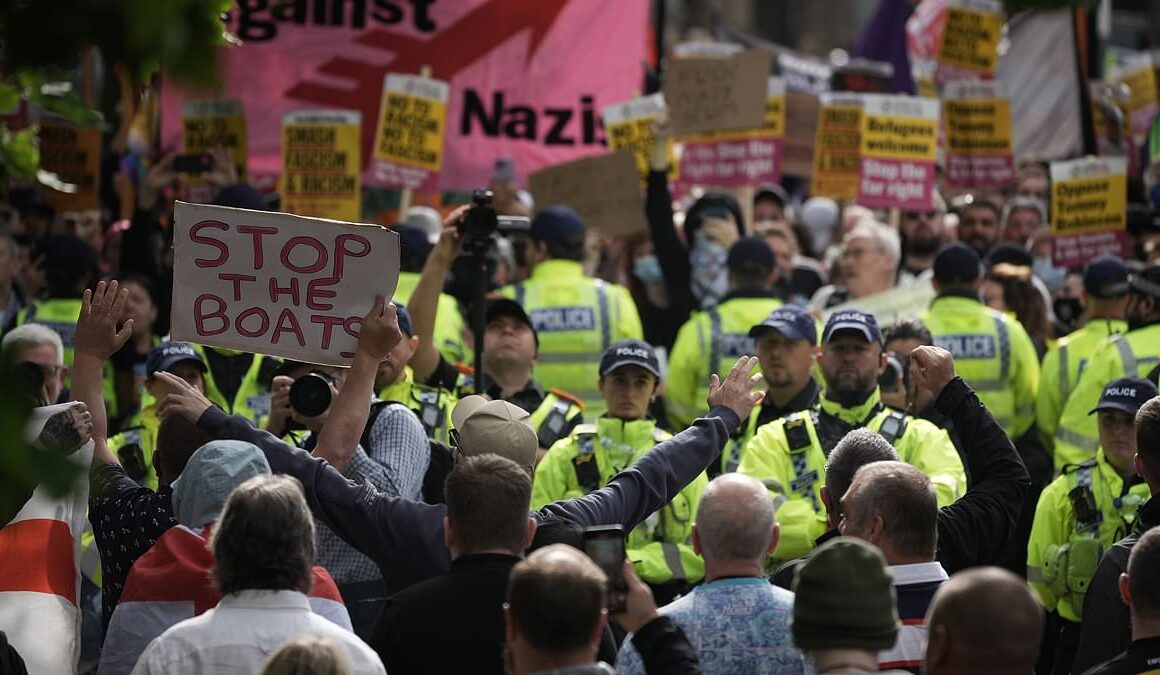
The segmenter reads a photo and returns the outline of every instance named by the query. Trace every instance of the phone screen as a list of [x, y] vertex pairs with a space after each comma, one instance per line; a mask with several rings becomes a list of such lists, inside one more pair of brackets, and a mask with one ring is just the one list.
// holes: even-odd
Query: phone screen
[[624, 611], [627, 589], [627, 585], [623, 575], [623, 566], [626, 556], [624, 534], [621, 528], [587, 530], [584, 535], [584, 551], [605, 574], [609, 581], [607, 608], [610, 613]]

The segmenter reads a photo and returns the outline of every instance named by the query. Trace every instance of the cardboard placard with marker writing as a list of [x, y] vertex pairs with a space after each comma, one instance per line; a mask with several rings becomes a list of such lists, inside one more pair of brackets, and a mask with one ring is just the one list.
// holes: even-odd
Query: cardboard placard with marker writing
[[538, 210], [557, 204], [569, 206], [577, 212], [589, 230], [612, 236], [625, 236], [647, 231], [636, 167], [632, 152], [621, 150], [614, 153], [581, 159], [541, 170], [531, 175], [529, 184]]
[[765, 115], [766, 85], [770, 72], [772, 56], [764, 50], [752, 49], [727, 57], [695, 57], [671, 60], [666, 71], [663, 90], [669, 109], [669, 118], [674, 134], [681, 135], [762, 127]]

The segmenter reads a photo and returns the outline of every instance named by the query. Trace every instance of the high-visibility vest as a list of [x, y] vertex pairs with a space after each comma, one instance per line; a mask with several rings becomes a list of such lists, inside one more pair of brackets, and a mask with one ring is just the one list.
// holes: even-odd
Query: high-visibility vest
[[[581, 424], [571, 435], [555, 444], [536, 467], [532, 493], [532, 508], [538, 509], [553, 501], [583, 496], [598, 489], [616, 474], [636, 461], [656, 444], [672, 436], [657, 428], [654, 420], [645, 419], [629, 421], [603, 416], [593, 424]], [[692, 551], [691, 530], [700, 496], [709, 483], [703, 472], [663, 508], [629, 532], [626, 544], [627, 554], [639, 576], [646, 582], [656, 584], [679, 580], [695, 582], [704, 577], [704, 561]]]
[[1040, 386], [1036, 407], [1037, 428], [1047, 447], [1052, 448], [1064, 405], [1077, 384], [1084, 369], [1097, 348], [1111, 335], [1122, 333], [1127, 330], [1127, 323], [1121, 320], [1095, 319], [1061, 339], [1047, 351], [1042, 362]]
[[1068, 464], [1079, 464], [1095, 456], [1099, 443], [1097, 416], [1089, 413], [1096, 406], [1107, 384], [1116, 379], [1127, 376], [1145, 377], [1160, 361], [1160, 323], [1125, 333], [1111, 336], [1098, 346], [1085, 366], [1077, 384], [1064, 405], [1055, 434], [1054, 461], [1057, 472]]
[[153, 456], [157, 446], [157, 437], [160, 421], [154, 404], [150, 404], [131, 417], [124, 426], [124, 430], [107, 440], [107, 444], [109, 449], [119, 460], [127, 475], [138, 483], [155, 491], [158, 489], [158, 477], [153, 466]]
[[381, 400], [396, 401], [405, 405], [417, 415], [429, 438], [444, 444], [450, 444], [451, 413], [458, 401], [457, 397], [447, 390], [415, 383], [413, 372], [408, 366], [402, 379], [379, 390], [378, 396]]
[[534, 376], [545, 388], [556, 388], [572, 393], [585, 402], [588, 414], [594, 417], [605, 411], [604, 399], [597, 388], [599, 362], [604, 351], [616, 340], [642, 337], [642, 328], [639, 316], [628, 290], [621, 286], [586, 277], [579, 262], [553, 259], [537, 264], [528, 281], [501, 289], [500, 294], [518, 301], [528, 314], [539, 336], [539, 354]]
[[581, 422], [584, 408], [582, 402], [559, 390], [549, 390], [540, 404], [530, 415], [529, 423], [537, 432], [539, 447], [547, 449], [552, 447], [557, 441], [567, 436], [567, 426], [574, 421]]
[[966, 476], [959, 454], [946, 431], [925, 420], [885, 408], [876, 389], [866, 402], [856, 408], [845, 408], [823, 396], [818, 406], [761, 426], [746, 448], [737, 471], [763, 481], [777, 508], [776, 517], [781, 526], [781, 538], [772, 558], [780, 563], [805, 555], [814, 547], [814, 541], [827, 530], [827, 517], [820, 495], [827, 457], [839, 440], [851, 429], [865, 427], [877, 432], [891, 442], [902, 460], [916, 467], [928, 476], [934, 486], [939, 506], [946, 506], [962, 495], [966, 488]]
[[937, 297], [922, 320], [933, 336], [935, 345], [948, 350], [954, 358], [956, 371], [977, 393], [980, 399], [1012, 439], [1019, 437], [1031, 428], [1035, 420], [1035, 408], [1040, 376], [1039, 361], [1034, 345], [1026, 331], [1017, 321], [980, 303], [976, 299], [954, 296]]
[[1061, 617], [1074, 622], [1081, 621], [1084, 595], [1104, 549], [1130, 532], [1138, 507], [1150, 498], [1150, 490], [1142, 480], [1127, 486], [1100, 450], [1095, 458], [1067, 467], [1040, 495], [1028, 544], [1027, 577], [1032, 589], [1048, 611], [1057, 610]]
[[707, 412], [708, 382], [711, 374], [717, 373], [723, 380], [739, 357], [756, 355], [754, 340], [748, 336], [749, 330], [782, 304], [780, 300], [770, 297], [734, 297], [709, 310], [695, 313], [679, 330], [669, 358], [669, 369], [665, 387], [666, 410], [671, 428], [682, 429]]
[[[468, 363], [473, 356], [465, 345], [464, 336], [466, 325], [458, 304], [455, 298], [445, 293], [440, 293], [437, 305], [437, 313], [433, 339], [435, 344], [446, 359], [453, 364]], [[420, 278], [420, 273], [400, 272], [393, 300], [397, 304], [407, 305]]]
[[[251, 420], [257, 427], [262, 428], [271, 411], [272, 401], [271, 385], [274, 371], [280, 363], [277, 358], [255, 354], [248, 354], [251, 358], [251, 363], [231, 401], [227, 401], [215, 382], [212, 361], [206, 356], [206, 349], [211, 349], [198, 344], [192, 344], [207, 366], [207, 372], [203, 375], [206, 388], [206, 397], [229, 414], [241, 415]], [[228, 355], [247, 354], [231, 350], [217, 349], [219, 353]]]

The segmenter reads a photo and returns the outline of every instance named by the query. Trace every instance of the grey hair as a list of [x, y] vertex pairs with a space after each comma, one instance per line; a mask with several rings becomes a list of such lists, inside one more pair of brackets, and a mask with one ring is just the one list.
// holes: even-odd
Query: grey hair
[[59, 334], [50, 328], [42, 324], [32, 323], [26, 323], [15, 328], [5, 334], [0, 342], [0, 349], [6, 358], [17, 359], [28, 350], [47, 345], [51, 346], [55, 349], [57, 356], [57, 365], [64, 366], [64, 349], [62, 340]]
[[1018, 209], [1027, 209], [1035, 211], [1038, 215], [1040, 219], [1040, 224], [1045, 224], [1048, 222], [1047, 209], [1043, 201], [1035, 197], [1021, 196], [1017, 196], [1006, 205], [1003, 211], [1002, 224], [1006, 225], [1012, 212]]
[[876, 220], [862, 219], [846, 234], [844, 242], [860, 234], [868, 234], [874, 239], [879, 251], [891, 258], [897, 264], [901, 259], [901, 243], [898, 233], [892, 228]]
[[878, 433], [862, 427], [851, 431], [837, 443], [827, 459], [825, 470], [825, 484], [836, 505], [848, 490], [858, 469], [873, 462], [886, 461], [899, 461], [899, 456], [893, 447]]
[[774, 524], [774, 507], [763, 484], [749, 476], [733, 473], [720, 476], [712, 481], [704, 491], [697, 508], [696, 521], [700, 543], [705, 557], [718, 561], [740, 561], [763, 560], [771, 542]]

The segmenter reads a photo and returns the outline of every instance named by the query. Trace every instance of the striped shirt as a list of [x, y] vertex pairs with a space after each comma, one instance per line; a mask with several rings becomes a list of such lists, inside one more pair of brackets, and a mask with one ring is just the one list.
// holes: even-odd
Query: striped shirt
[[923, 661], [927, 640], [926, 613], [935, 593], [948, 576], [941, 564], [936, 562], [901, 565], [895, 565], [888, 567], [894, 578], [898, 611], [902, 626], [898, 634], [895, 645], [890, 649], [878, 653], [879, 670], [899, 669], [918, 674]]

